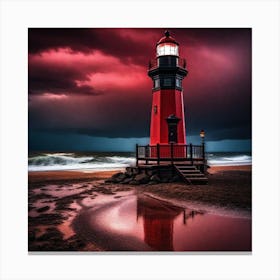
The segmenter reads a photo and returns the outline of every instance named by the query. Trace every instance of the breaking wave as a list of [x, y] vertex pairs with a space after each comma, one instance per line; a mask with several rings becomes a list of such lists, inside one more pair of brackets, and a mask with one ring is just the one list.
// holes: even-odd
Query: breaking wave
[[40, 171], [63, 170], [90, 169], [103, 170], [112, 170], [120, 168], [124, 168], [130, 165], [135, 164], [135, 157], [117, 156], [108, 156], [92, 155], [86, 156], [80, 155], [73, 153], [47, 153], [29, 157], [28, 162], [28, 171]]
[[[114, 170], [135, 165], [135, 155], [132, 153], [96, 153], [38, 153], [29, 155], [28, 162], [28, 171], [40, 171], [63, 170], [71, 170], [92, 169], [101, 171], [102, 170]], [[252, 164], [252, 158], [250, 154], [234, 153], [207, 153], [208, 165], [245, 165]]]
[[208, 157], [208, 164], [210, 165], [214, 165], [218, 166], [218, 165], [222, 166], [227, 165], [251, 165], [252, 163], [252, 156], [244, 154], [234, 155], [225, 155], [209, 154]]

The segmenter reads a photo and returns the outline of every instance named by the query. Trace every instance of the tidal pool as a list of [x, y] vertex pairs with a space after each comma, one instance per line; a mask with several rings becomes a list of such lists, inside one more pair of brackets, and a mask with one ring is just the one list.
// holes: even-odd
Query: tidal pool
[[234, 215], [227, 215], [218, 212], [212, 213], [202, 210], [196, 210], [189, 208], [180, 207], [167, 202], [144, 195], [132, 195], [102, 204], [96, 207], [82, 209], [73, 222], [73, 227], [77, 234], [88, 241], [96, 244], [107, 251], [251, 251], [251, 219], [247, 217], [242, 217]]

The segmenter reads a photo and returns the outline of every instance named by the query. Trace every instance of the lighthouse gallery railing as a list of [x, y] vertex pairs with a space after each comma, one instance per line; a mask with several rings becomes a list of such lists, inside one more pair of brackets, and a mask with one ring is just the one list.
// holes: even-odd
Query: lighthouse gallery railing
[[204, 145], [194, 145], [190, 144], [188, 145], [180, 144], [176, 144], [170, 143], [172, 144], [166, 144], [148, 145], [144, 146], [136, 145], [136, 162], [137, 166], [140, 160], [145, 160], [147, 165], [150, 161], [155, 162], [159, 165], [161, 161], [169, 161], [173, 164], [174, 162], [181, 161], [189, 161], [192, 165], [194, 161], [200, 161], [205, 163], [205, 149]]
[[[153, 59], [152, 58], [149, 62], [149, 66], [148, 64], [149, 69], [157, 68], [159, 66], [159, 62], [157, 58]], [[180, 67], [185, 69], [186, 67], [186, 60], [183, 58], [178, 58], [176, 64], [177, 67]], [[167, 66], [171, 66], [168, 64], [164, 65]]]

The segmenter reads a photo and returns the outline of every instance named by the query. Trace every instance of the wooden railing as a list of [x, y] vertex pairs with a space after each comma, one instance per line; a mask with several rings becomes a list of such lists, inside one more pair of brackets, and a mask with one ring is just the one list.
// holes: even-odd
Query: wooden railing
[[194, 161], [200, 161], [205, 164], [205, 144], [199, 145], [194, 145], [190, 144], [188, 145], [180, 144], [176, 144], [170, 143], [172, 144], [166, 144], [148, 145], [144, 146], [136, 145], [136, 165], [138, 166], [139, 161], [143, 161], [144, 160], [147, 164], [151, 161], [156, 161], [159, 166], [160, 162], [164, 162], [169, 161], [173, 164], [179, 161], [189, 161], [192, 165]]

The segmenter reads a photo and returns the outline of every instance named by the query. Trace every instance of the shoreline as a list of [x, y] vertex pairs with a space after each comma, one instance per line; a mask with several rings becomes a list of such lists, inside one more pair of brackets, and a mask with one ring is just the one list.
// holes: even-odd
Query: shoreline
[[[114, 174], [125, 170], [125, 168], [115, 168], [117, 169], [105, 171], [103, 170], [88, 169], [66, 170], [62, 170], [40, 171], [28, 171], [28, 182], [31, 183], [45, 182], [62, 181], [66, 180], [69, 181], [98, 180], [106, 179], [110, 177]], [[215, 165], [209, 167], [208, 172], [210, 174], [214, 174], [218, 172], [229, 171], [251, 171], [252, 165], [229, 165], [219, 166]]]
[[242, 165], [240, 166], [213, 166], [209, 168], [206, 176], [208, 177], [208, 184], [204, 185], [189, 185], [182, 182], [166, 183], [133, 185], [117, 183], [105, 183], [106, 179], [119, 172], [124, 171], [124, 169], [118, 169], [114, 171], [101, 171], [91, 170], [91, 172], [82, 170], [60, 171], [40, 171], [28, 172], [28, 188], [30, 190], [51, 185], [62, 186], [70, 186], [74, 183], [78, 188], [84, 184], [92, 184], [101, 189], [105, 187], [109, 193], [116, 189], [124, 189], [135, 190], [139, 193], [146, 193], [164, 199], [181, 201], [189, 203], [199, 203], [235, 209], [234, 208], [251, 211], [251, 201], [252, 165]]

